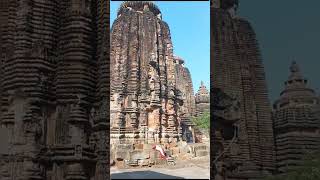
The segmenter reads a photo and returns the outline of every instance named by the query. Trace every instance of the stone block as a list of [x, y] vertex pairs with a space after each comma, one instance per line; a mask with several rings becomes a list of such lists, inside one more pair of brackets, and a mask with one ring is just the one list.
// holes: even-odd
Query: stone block
[[133, 144], [118, 144], [116, 148], [118, 150], [126, 151], [130, 151], [133, 150]]
[[129, 152], [130, 156], [130, 160], [139, 159], [146, 159], [144, 158], [145, 156], [145, 155], [143, 151], [139, 150], [133, 150], [135, 151], [131, 151]]
[[172, 153], [173, 155], [181, 153], [180, 152], [180, 148], [179, 147], [176, 147], [172, 148]]
[[180, 153], [186, 154], [184, 153], [190, 153], [191, 151], [190, 152], [190, 147], [188, 146], [183, 146], [185, 147], [180, 147]]
[[196, 157], [200, 157], [209, 155], [209, 152], [206, 150], [197, 150], [195, 154]]
[[177, 143], [174, 142], [169, 144], [169, 148], [177, 147], [178, 146]]
[[121, 161], [125, 159], [129, 159], [130, 155], [129, 157], [129, 151], [116, 151], [115, 156], [115, 158], [119, 161]]
[[173, 155], [172, 154], [172, 150], [167, 150], [163, 151], [165, 152], [167, 156]]
[[135, 144], [134, 147], [135, 150], [142, 150], [144, 148], [144, 144]]
[[156, 159], [155, 160], [155, 165], [166, 165], [167, 164], [167, 160], [165, 159], [158, 158]]
[[152, 150], [152, 146], [154, 145], [151, 144], [143, 144], [143, 149], [146, 150]]
[[138, 160], [138, 164], [141, 166], [148, 166], [150, 162], [150, 160], [145, 160], [147, 159], [143, 160]]
[[111, 159], [110, 160], [110, 166], [111, 166], [115, 165], [115, 161]]

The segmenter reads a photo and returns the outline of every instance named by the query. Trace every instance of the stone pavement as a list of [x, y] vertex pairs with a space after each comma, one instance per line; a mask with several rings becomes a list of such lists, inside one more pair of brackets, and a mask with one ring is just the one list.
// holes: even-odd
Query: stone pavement
[[111, 179], [125, 179], [123, 178], [130, 179], [193, 179], [209, 179], [210, 177], [210, 172], [209, 167], [197, 166], [195, 165], [190, 167], [174, 168], [150, 168], [128, 169], [123, 169], [111, 168]]

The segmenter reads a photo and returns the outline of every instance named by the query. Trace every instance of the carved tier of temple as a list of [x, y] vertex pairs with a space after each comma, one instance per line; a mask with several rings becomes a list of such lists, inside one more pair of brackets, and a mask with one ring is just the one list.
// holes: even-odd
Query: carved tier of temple
[[304, 78], [297, 63], [293, 61], [290, 68], [290, 75], [288, 79], [285, 83], [285, 89], [282, 91], [279, 99], [275, 101], [273, 116], [277, 161], [277, 170], [280, 172], [286, 172], [290, 167], [299, 165], [300, 161], [306, 154], [319, 149], [320, 147], [320, 137], [319, 133], [320, 129], [320, 99], [312, 89], [308, 87], [307, 79]]
[[[271, 116], [271, 107], [268, 98], [264, 69], [255, 33], [249, 22], [242, 18], [236, 17], [237, 1], [233, 0], [221, 0], [219, 6], [213, 6], [211, 19], [212, 23], [211, 30], [212, 43], [211, 50], [211, 82], [214, 88], [218, 88], [224, 93], [240, 103], [240, 120], [236, 123], [238, 135], [231, 148], [225, 154], [233, 165], [226, 167], [224, 177], [232, 179], [245, 179], [256, 178], [260, 176], [264, 176], [264, 173], [269, 173], [273, 171], [274, 167], [274, 149], [273, 128]], [[231, 143], [228, 139], [222, 143], [226, 145]]]
[[109, 99], [108, 93], [109, 81], [107, 75], [108, 71], [109, 23], [109, 0], [74, 0], [68, 1], [46, 0], [26, 0], [16, 1], [2, 0], [0, 4], [0, 33], [1, 59], [0, 70], [1, 116], [0, 123], [7, 133], [8, 146], [1, 148], [6, 151], [0, 159], [0, 180], [19, 179], [35, 179], [39, 180], [52, 179], [68, 179], [81, 180], [95, 179], [99, 180], [108, 179], [109, 171], [107, 167], [109, 142], [107, 137], [109, 120], [107, 103]]

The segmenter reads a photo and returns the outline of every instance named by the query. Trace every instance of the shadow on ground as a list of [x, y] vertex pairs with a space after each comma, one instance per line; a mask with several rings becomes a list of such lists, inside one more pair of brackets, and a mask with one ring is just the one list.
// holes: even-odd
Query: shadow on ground
[[134, 172], [127, 172], [117, 173], [111, 174], [111, 179], [184, 179], [184, 178], [160, 173], [152, 171], [136, 171]]

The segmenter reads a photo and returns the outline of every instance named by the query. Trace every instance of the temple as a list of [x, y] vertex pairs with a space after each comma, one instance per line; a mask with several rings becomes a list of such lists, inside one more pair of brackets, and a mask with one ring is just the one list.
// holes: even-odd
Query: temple
[[195, 116], [196, 111], [195, 102], [195, 98], [193, 88], [191, 75], [188, 69], [184, 65], [184, 60], [178, 56], [174, 56], [174, 58], [176, 65], [175, 75], [177, 84], [177, 89], [181, 92], [182, 96], [183, 103], [180, 109], [181, 109], [178, 115], [180, 117], [181, 121], [182, 139], [183, 140], [189, 143], [195, 142], [195, 127], [194, 129], [195, 124], [192, 121], [192, 117]]
[[111, 123], [111, 140], [113, 144], [120, 140], [124, 140], [127, 143], [132, 143], [137, 141], [160, 142], [177, 141], [180, 137], [178, 114], [179, 109], [182, 105], [182, 94], [178, 91], [176, 82], [175, 71], [176, 67], [168, 25], [156, 16], [161, 12], [153, 3], [147, 2], [125, 2], [120, 7], [118, 13], [118, 17], [113, 24], [111, 32]]
[[[118, 10], [117, 17], [112, 26], [111, 33], [111, 49], [110, 53], [111, 57], [111, 86], [110, 103], [111, 117], [110, 121], [111, 157], [117, 166], [132, 165], [146, 165], [155, 162], [156, 164], [163, 163], [154, 158], [156, 152], [152, 151], [151, 146], [155, 144], [162, 146], [168, 154], [173, 155], [179, 154], [183, 142], [194, 142], [194, 133], [193, 129], [194, 125], [191, 119], [195, 112], [195, 102], [191, 76], [189, 70], [185, 67], [183, 59], [173, 54], [173, 46], [169, 27], [167, 23], [163, 21], [160, 9], [154, 3], [138, 1], [130, 2], [128, 1], [121, 4]], [[207, 155], [209, 153], [201, 153]]]
[[[212, 87], [217, 89], [231, 99], [231, 104], [235, 103], [239, 104], [239, 120], [232, 124], [237, 128], [233, 128], [235, 138], [231, 138], [221, 139], [225, 145], [230, 147], [223, 152], [223, 156], [218, 154], [215, 156], [226, 159], [223, 172], [223, 177], [220, 178], [243, 180], [260, 178], [274, 171], [275, 156], [273, 132], [273, 126], [271, 116], [271, 107], [268, 98], [264, 69], [254, 31], [248, 21], [242, 18], [238, 17], [237, 12], [238, 4], [238, 0], [218, 0], [213, 2], [211, 9], [211, 35], [212, 39], [211, 46], [211, 79]], [[222, 118], [223, 122], [234, 116], [229, 115]], [[213, 102], [212, 107], [213, 109], [217, 102]], [[214, 122], [217, 116], [212, 116]], [[217, 111], [212, 109], [213, 112]]]
[[288, 79], [285, 83], [285, 88], [281, 93], [279, 99], [274, 102], [273, 109], [274, 132], [275, 136], [276, 154], [276, 165], [278, 173], [282, 173], [287, 172], [288, 168], [299, 165], [302, 161], [301, 160], [306, 154], [314, 152], [320, 148], [320, 136], [319, 132], [320, 128], [320, 99], [316, 94], [314, 90], [308, 87], [308, 81], [304, 78], [300, 69], [297, 63], [293, 61], [290, 68], [290, 75]]
[[65, 180], [69, 179], [78, 180], [86, 180], [93, 179], [100, 180], [109, 179], [108, 157], [109, 145], [108, 137], [109, 129], [108, 103], [109, 99], [109, 81], [108, 77], [109, 69], [109, 12], [109, 0], [74, 0], [68, 1], [44, 0], [24, 0], [16, 1], [2, 0], [0, 4], [0, 57], [1, 61], [0, 66], [0, 105], [1, 109], [0, 123], [5, 136], [0, 138], [8, 141], [7, 145], [1, 143], [2, 154], [0, 160], [0, 180], [25, 179], [35, 179], [39, 180], [54, 179]]
[[201, 84], [199, 88], [197, 93], [195, 95], [195, 105], [196, 109], [195, 116], [200, 116], [204, 113], [206, 112], [210, 112], [210, 94], [203, 82], [201, 80]]

